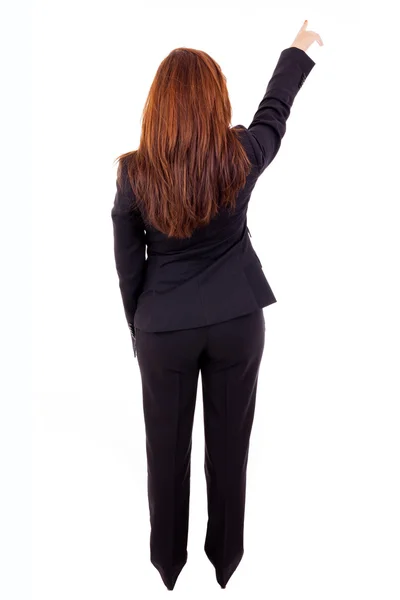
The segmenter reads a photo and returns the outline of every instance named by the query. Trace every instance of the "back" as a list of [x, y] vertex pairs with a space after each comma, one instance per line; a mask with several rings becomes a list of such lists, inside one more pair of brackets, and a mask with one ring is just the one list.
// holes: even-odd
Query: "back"
[[277, 301], [263, 271], [261, 263], [252, 246], [247, 225], [247, 209], [251, 194], [259, 177], [276, 156], [286, 129], [286, 123], [295, 97], [315, 63], [304, 51], [293, 46], [282, 51], [263, 98], [249, 127], [237, 125], [241, 142], [252, 164], [245, 186], [238, 194], [234, 214], [223, 207], [206, 227], [198, 228], [189, 239], [170, 238], [146, 222], [146, 216], [129, 208], [133, 197], [132, 189], [127, 185], [122, 190], [118, 185], [111, 214], [113, 223], [115, 260], [126, 318], [133, 336], [135, 328], [147, 331], [164, 331], [204, 326], [244, 315]]

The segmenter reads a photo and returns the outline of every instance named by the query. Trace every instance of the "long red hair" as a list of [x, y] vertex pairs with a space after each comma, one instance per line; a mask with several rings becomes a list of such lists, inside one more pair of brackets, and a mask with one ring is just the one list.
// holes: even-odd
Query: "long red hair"
[[121, 187], [129, 183], [136, 199], [135, 203], [141, 207], [147, 222], [170, 237], [189, 238], [195, 228], [207, 225], [218, 212], [219, 205], [234, 209], [238, 191], [243, 188], [251, 168], [251, 163], [239, 139], [239, 128], [230, 128], [231, 108], [226, 83], [226, 78], [218, 64], [204, 51], [183, 47], [171, 51], [159, 66], [149, 91], [143, 112], [139, 149], [122, 154], [115, 159], [118, 163], [117, 177]]

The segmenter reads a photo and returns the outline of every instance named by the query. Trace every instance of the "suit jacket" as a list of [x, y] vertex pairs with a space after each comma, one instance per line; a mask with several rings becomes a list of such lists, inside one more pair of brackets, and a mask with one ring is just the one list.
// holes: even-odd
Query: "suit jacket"
[[146, 222], [138, 207], [132, 210], [133, 192], [128, 180], [122, 173], [121, 186], [118, 182], [111, 214], [113, 225], [115, 262], [125, 315], [131, 334], [136, 357], [135, 329], [156, 332], [199, 327], [238, 317], [277, 301], [266, 277], [260, 260], [253, 248], [247, 224], [247, 209], [251, 194], [258, 179], [277, 154], [286, 130], [286, 123], [295, 97], [315, 63], [304, 51], [290, 46], [282, 51], [265, 93], [249, 127], [237, 125], [241, 141], [252, 164], [245, 186], [237, 196], [235, 213], [231, 214], [224, 208], [207, 226], [196, 230], [190, 239], [169, 238]]

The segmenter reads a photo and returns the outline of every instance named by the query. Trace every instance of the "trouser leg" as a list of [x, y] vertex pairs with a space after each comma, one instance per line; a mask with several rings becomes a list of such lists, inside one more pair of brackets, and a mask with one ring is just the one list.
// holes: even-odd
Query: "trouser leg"
[[209, 327], [206, 351], [201, 364], [204, 413], [205, 448], [205, 469], [208, 503], [208, 518], [204, 549], [209, 559], [215, 568], [217, 581], [223, 589], [240, 562], [244, 552], [244, 527], [246, 484], [246, 475], [250, 437], [254, 415], [259, 369], [264, 347], [265, 323], [262, 309], [248, 315]]
[[150, 560], [159, 572], [166, 587], [172, 590], [181, 571], [187, 560], [192, 432], [199, 371], [197, 360], [200, 338], [198, 330], [188, 330], [154, 333], [136, 330], [137, 355], [142, 381], [143, 403], [145, 425], [148, 481], [148, 495], [150, 518]]

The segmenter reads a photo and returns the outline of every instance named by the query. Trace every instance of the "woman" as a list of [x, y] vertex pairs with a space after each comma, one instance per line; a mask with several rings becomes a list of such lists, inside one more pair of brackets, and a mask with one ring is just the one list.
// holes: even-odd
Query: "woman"
[[218, 584], [224, 588], [242, 559], [247, 459], [254, 412], [259, 368], [264, 348], [265, 325], [263, 307], [277, 302], [249, 238], [246, 217], [248, 203], [256, 181], [277, 154], [295, 96], [315, 64], [305, 51], [315, 41], [322, 45], [320, 35], [308, 30], [305, 21], [291, 46], [283, 50], [263, 98], [248, 129], [241, 124], [229, 129], [231, 110], [225, 79], [218, 64], [204, 52], [187, 48], [176, 48], [163, 60], [152, 83], [143, 114], [140, 149], [119, 156], [115, 201], [112, 210], [115, 260], [123, 304], [141, 374], [146, 438], [150, 524], [150, 559], [171, 591], [187, 559], [192, 431], [199, 372], [202, 378], [208, 518], [204, 549], [214, 567]]

